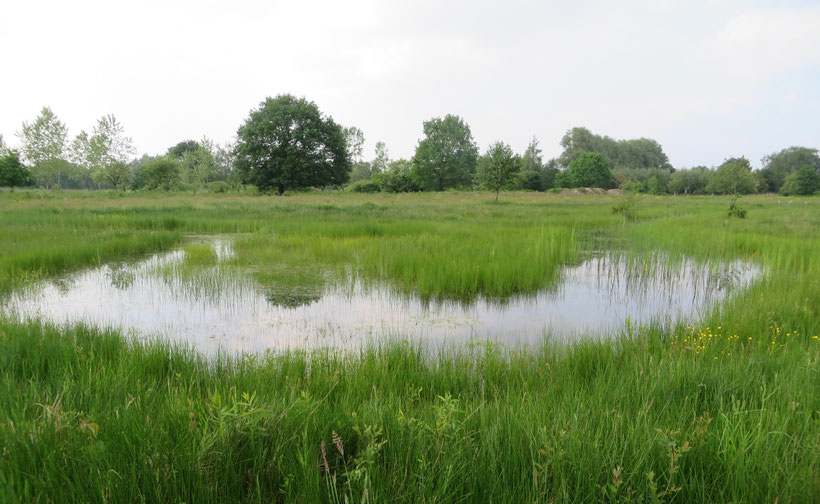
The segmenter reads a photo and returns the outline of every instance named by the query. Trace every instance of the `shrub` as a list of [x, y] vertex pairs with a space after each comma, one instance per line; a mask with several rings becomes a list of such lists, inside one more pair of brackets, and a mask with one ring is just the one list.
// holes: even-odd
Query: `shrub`
[[800, 169], [786, 176], [780, 191], [783, 195], [811, 195], [820, 189], [820, 176], [813, 167], [807, 165]]
[[527, 190], [538, 191], [542, 191], [542, 178], [540, 173], [534, 170], [524, 170], [517, 173], [514, 182], [514, 188]]
[[230, 185], [226, 182], [222, 181], [213, 181], [208, 186], [210, 191], [214, 193], [226, 193], [230, 189]]
[[370, 180], [362, 180], [353, 183], [347, 186], [347, 190], [351, 192], [362, 193], [376, 193], [381, 191], [381, 187], [378, 181]]

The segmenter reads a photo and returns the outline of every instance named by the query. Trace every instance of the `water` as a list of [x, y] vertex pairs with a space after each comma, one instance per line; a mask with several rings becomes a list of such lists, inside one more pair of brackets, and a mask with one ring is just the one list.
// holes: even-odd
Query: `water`
[[135, 338], [163, 337], [189, 344], [206, 354], [248, 352], [294, 348], [340, 347], [353, 348], [366, 342], [397, 336], [433, 347], [487, 339], [516, 344], [536, 344], [548, 332], [553, 339], [569, 341], [584, 335], [603, 337], [615, 335], [629, 317], [632, 324], [696, 319], [728, 295], [746, 287], [761, 276], [760, 268], [740, 261], [707, 266], [688, 259], [672, 262], [656, 254], [636, 264], [616, 256], [591, 257], [580, 264], [566, 267], [557, 286], [534, 295], [511, 298], [503, 302], [483, 299], [469, 303], [453, 301], [428, 301], [398, 293], [387, 286], [365, 286], [355, 281], [343, 286], [330, 286], [312, 296], [296, 297], [299, 302], [281, 304], [246, 272], [219, 264], [233, 257], [229, 240], [212, 238], [207, 240], [215, 249], [219, 263], [185, 275], [174, 273], [186, 257], [182, 250], [158, 254], [137, 262], [111, 264], [31, 285], [0, 300], [2, 311], [25, 320], [35, 318], [58, 324], [82, 322], [98, 326], [116, 328]]

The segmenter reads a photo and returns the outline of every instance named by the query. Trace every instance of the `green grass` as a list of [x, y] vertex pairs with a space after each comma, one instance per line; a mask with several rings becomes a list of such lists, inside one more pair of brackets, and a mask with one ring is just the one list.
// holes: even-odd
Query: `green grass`
[[[686, 256], [704, 261], [751, 260], [766, 270], [762, 281], [716, 307], [707, 317], [674, 328], [628, 327], [613, 341], [586, 340], [567, 346], [545, 342], [526, 351], [490, 343], [446, 350], [435, 356], [397, 341], [346, 354], [328, 350], [206, 360], [189, 351], [159, 342], [143, 347], [116, 334], [81, 326], [64, 328], [0, 321], [0, 502], [758, 502], [816, 502], [820, 489], [820, 207], [820, 198], [748, 197], [740, 203], [750, 210], [746, 220], [726, 219], [729, 198], [644, 198], [636, 204], [637, 220], [626, 222], [609, 210], [619, 199], [605, 196], [558, 196], [528, 193], [504, 194], [500, 206], [487, 194], [356, 195], [311, 194], [285, 198], [221, 196], [75, 197], [67, 192], [52, 200], [0, 195], [0, 292], [64, 271], [172, 247], [188, 234], [237, 233], [234, 256], [225, 266], [248, 269], [276, 295], [286, 296], [296, 286], [309, 292], [355, 275], [365, 282], [385, 282], [400, 290], [434, 298], [501, 298], [551, 287], [565, 265], [594, 250], [623, 253], [639, 268], [645, 255], [661, 251], [670, 262]], [[197, 269], [215, 263], [212, 249], [194, 243], [186, 246], [183, 268], [195, 282]]]

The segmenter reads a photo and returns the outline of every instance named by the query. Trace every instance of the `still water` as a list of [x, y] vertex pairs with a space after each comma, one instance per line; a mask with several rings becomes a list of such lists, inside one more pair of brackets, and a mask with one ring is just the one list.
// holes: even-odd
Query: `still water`
[[211, 237], [205, 242], [214, 247], [219, 262], [193, 274], [174, 274], [175, 267], [184, 263], [184, 250], [156, 254], [141, 261], [114, 263], [34, 284], [0, 300], [0, 311], [24, 319], [36, 318], [58, 324], [79, 322], [120, 329], [134, 338], [166, 338], [183, 342], [206, 354], [248, 352], [294, 348], [340, 347], [353, 348], [367, 341], [396, 337], [435, 347], [488, 339], [514, 344], [532, 344], [541, 341], [546, 332], [552, 339], [567, 341], [586, 335], [607, 338], [623, 328], [628, 317], [632, 324], [697, 319], [725, 297], [748, 286], [762, 275], [759, 267], [742, 261], [705, 265], [686, 259], [673, 261], [656, 254], [636, 263], [614, 255], [595, 256], [565, 268], [556, 287], [532, 295], [515, 297], [502, 301], [482, 299], [469, 302], [424, 300], [396, 292], [388, 286], [366, 286], [353, 280], [346, 285], [327, 286], [318, 295], [284, 306], [276, 301], [248, 274], [226, 263], [233, 255], [229, 240]]

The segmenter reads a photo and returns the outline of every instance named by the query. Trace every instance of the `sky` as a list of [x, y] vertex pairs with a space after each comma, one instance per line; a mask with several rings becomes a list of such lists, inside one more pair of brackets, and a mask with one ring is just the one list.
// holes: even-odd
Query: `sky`
[[220, 143], [232, 141], [239, 126], [266, 97], [289, 93], [309, 99], [341, 125], [362, 128], [366, 139], [366, 157], [372, 157], [376, 140], [385, 142], [392, 158], [412, 156], [425, 120], [453, 113], [464, 118], [481, 150], [501, 139], [521, 153], [535, 135], [546, 159], [561, 154], [560, 139], [567, 130], [578, 125], [617, 139], [647, 137], [659, 141], [675, 167], [719, 164], [728, 157], [745, 155], [758, 168], [763, 156], [796, 144], [820, 149], [820, 1], [690, 0], [469, 1], [425, 0], [272, 1], [250, 0], [160, 0], [125, 1], [3, 0], [0, 30], [4, 74], [0, 88], [0, 135], [13, 146], [24, 121], [33, 121], [43, 106], [49, 106], [74, 134], [91, 129], [99, 116], [115, 114], [141, 153], [158, 154], [182, 140], [207, 137]]

